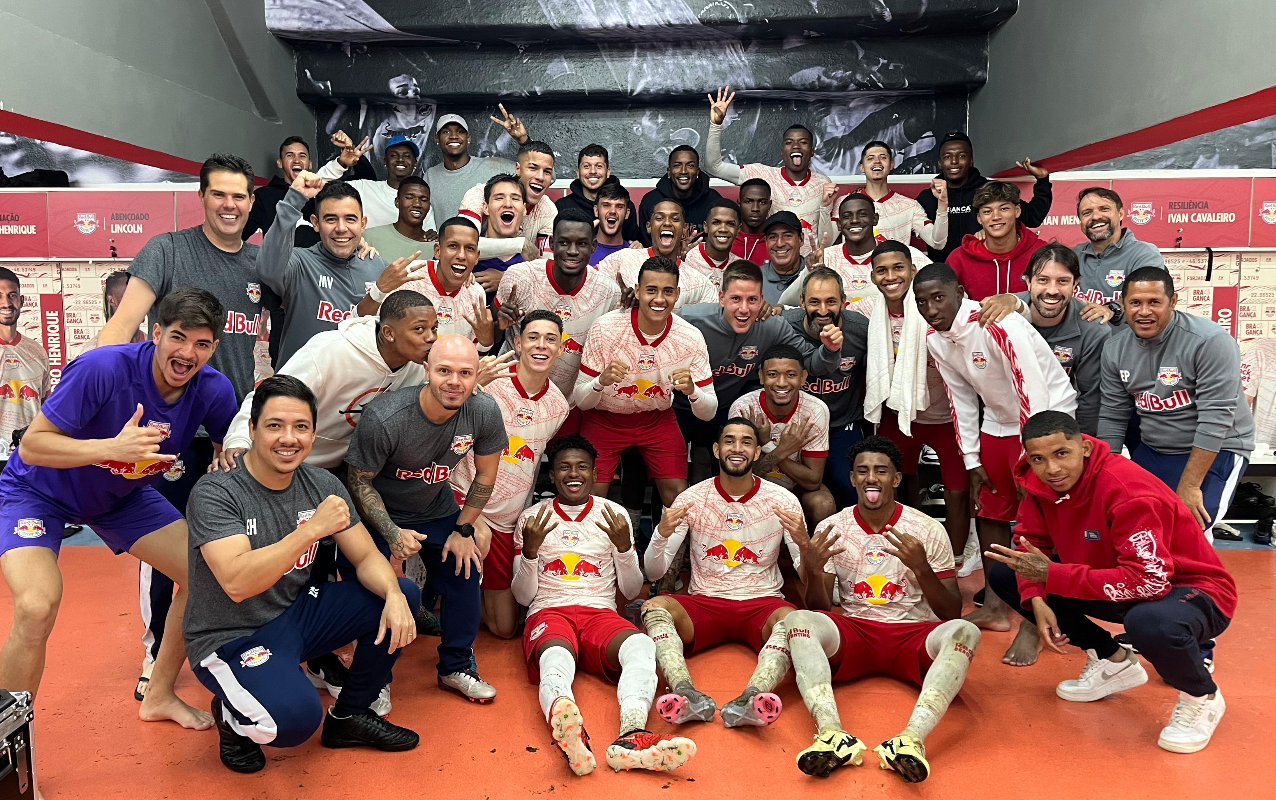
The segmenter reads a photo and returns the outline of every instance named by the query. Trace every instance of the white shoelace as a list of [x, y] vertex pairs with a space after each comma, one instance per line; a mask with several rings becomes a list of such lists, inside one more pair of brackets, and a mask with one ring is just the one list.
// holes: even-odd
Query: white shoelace
[[1079, 682], [1085, 682], [1100, 668], [1101, 660], [1087, 652], [1087, 661], [1078, 679]]
[[1209, 701], [1208, 696], [1195, 697], [1181, 693], [1172, 713], [1171, 724], [1187, 728], [1195, 727]]

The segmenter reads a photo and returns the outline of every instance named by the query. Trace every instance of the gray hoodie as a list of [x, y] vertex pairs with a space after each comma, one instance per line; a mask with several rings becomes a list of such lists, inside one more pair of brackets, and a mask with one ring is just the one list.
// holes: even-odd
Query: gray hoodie
[[[1101, 395], [1100, 388], [1101, 360], [1104, 346], [1114, 332], [1121, 329], [1095, 321], [1085, 321], [1079, 316], [1086, 302], [1074, 297], [1060, 322], [1053, 326], [1033, 326], [1051, 348], [1078, 395], [1076, 418], [1083, 433], [1094, 436], [1097, 430]], [[1024, 317], [1032, 322], [1030, 313]]]
[[277, 363], [284, 364], [315, 334], [335, 329], [338, 323], [352, 316], [355, 308], [387, 266], [382, 257], [340, 259], [330, 253], [321, 242], [308, 248], [294, 248], [292, 232], [308, 199], [301, 193], [291, 188], [277, 206], [276, 222], [266, 234], [258, 254], [257, 267], [260, 279], [281, 297], [286, 310], [283, 325], [278, 334], [281, 338]]
[[1154, 450], [1166, 454], [1185, 454], [1195, 447], [1212, 452], [1226, 450], [1247, 457], [1254, 447], [1254, 425], [1251, 412], [1242, 394], [1239, 347], [1227, 332], [1212, 321], [1176, 311], [1166, 329], [1152, 339], [1141, 339], [1128, 327], [1116, 331], [1103, 350], [1101, 382], [1102, 402], [1097, 436], [1107, 442], [1114, 452], [1121, 451], [1131, 410], [1138, 410], [1142, 442]]

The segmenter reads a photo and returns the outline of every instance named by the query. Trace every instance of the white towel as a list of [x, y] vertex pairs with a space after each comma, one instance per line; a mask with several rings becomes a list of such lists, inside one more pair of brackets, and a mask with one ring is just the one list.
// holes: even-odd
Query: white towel
[[926, 331], [928, 327], [917, 309], [911, 286], [904, 300], [904, 319], [897, 356], [892, 339], [890, 322], [885, 298], [879, 293], [874, 297], [868, 330], [865, 418], [873, 423], [880, 422], [882, 404], [896, 411], [900, 431], [907, 436], [911, 436], [911, 424], [919, 412], [928, 407]]

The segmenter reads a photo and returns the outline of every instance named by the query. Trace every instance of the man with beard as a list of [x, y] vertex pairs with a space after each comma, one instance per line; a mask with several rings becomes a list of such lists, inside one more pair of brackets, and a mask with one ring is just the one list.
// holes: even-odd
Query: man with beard
[[653, 581], [664, 575], [690, 534], [691, 574], [688, 594], [656, 596], [642, 605], [643, 625], [655, 644], [657, 661], [670, 692], [657, 699], [657, 712], [668, 722], [712, 721], [718, 706], [713, 698], [694, 688], [684, 657], [685, 646], [696, 653], [725, 641], [744, 643], [759, 654], [758, 664], [743, 693], [721, 709], [726, 727], [770, 725], [781, 714], [782, 702], [773, 691], [789, 668], [785, 618], [796, 609], [782, 595], [783, 581], [778, 563], [781, 547], [786, 545], [795, 568], [801, 569], [800, 547], [808, 540], [800, 503], [786, 488], [757, 477], [752, 470], [761, 453], [761, 437], [749, 419], [728, 418], [712, 449], [721, 473], [682, 492], [663, 516], [643, 558], [647, 574]]
[[[594, 215], [599, 198], [599, 193], [603, 186], [611, 184], [619, 185], [619, 179], [612, 175], [609, 164], [609, 152], [603, 145], [590, 144], [583, 147], [578, 156], [577, 176], [570, 185], [570, 191], [555, 203], [560, 214], [569, 208]], [[638, 213], [626, 193], [624, 211], [621, 220], [623, 227], [617, 231], [626, 240], [633, 241], [641, 239], [641, 231], [638, 224]], [[603, 220], [600, 214], [596, 219]]]
[[[973, 205], [974, 193], [989, 181], [973, 166], [973, 149], [970, 138], [963, 132], [953, 132], [946, 135], [941, 142], [939, 152], [940, 177], [947, 184], [948, 234], [944, 247], [928, 247], [927, 254], [935, 262], [946, 262], [948, 254], [961, 247], [965, 235], [974, 235], [980, 228], [977, 208]], [[1028, 228], [1036, 228], [1043, 222], [1051, 207], [1052, 195], [1048, 171], [1026, 158], [1016, 164], [1036, 179], [1032, 200], [1022, 204], [1021, 223]], [[924, 192], [916, 199], [932, 221], [937, 219], [939, 198], [934, 194]]]
[[1155, 245], [1136, 239], [1132, 230], [1123, 226], [1125, 215], [1122, 199], [1115, 191], [1104, 187], [1086, 187], [1079, 192], [1077, 202], [1078, 217], [1087, 240], [1075, 246], [1074, 250], [1080, 262], [1081, 275], [1077, 288], [1078, 296], [1089, 303], [1108, 305], [1113, 312], [1120, 314], [1120, 299], [1117, 291], [1129, 273], [1142, 266], [1164, 267], [1163, 257]]
[[374, 248], [383, 259], [414, 258], [421, 253], [423, 243], [437, 241], [437, 232], [434, 228], [426, 229], [423, 224], [428, 216], [432, 219], [430, 189], [423, 179], [415, 176], [408, 176], [400, 181], [395, 202], [399, 218], [391, 225], [367, 228], [364, 233], [364, 240]]
[[[473, 344], [463, 337], [449, 334], [436, 341], [428, 357], [427, 384], [384, 393], [365, 405], [346, 456], [349, 490], [361, 518], [380, 535], [379, 550], [402, 561], [417, 555], [430, 593], [442, 598], [438, 672], [439, 687], [460, 694], [473, 702], [486, 703], [495, 697], [496, 690], [480, 678], [472, 662], [472, 648], [481, 618], [480, 585], [483, 552], [490, 543], [476, 540], [475, 526], [495, 486], [502, 450], [509, 444], [498, 403], [486, 393], [475, 393], [479, 363]], [[473, 450], [476, 474], [460, 508], [447, 481], [458, 462]]]
[[[400, 217], [396, 202], [400, 180], [416, 174], [420, 154], [417, 144], [406, 136], [396, 135], [387, 140], [383, 162], [387, 176], [385, 181], [370, 179], [353, 179], [345, 182], [352, 186], [364, 201], [368, 227], [378, 227], [392, 224]], [[371, 147], [366, 136], [361, 146], [355, 146], [344, 131], [338, 131], [332, 138], [332, 143], [342, 150], [337, 158], [321, 167], [317, 172], [317, 176], [327, 181], [339, 181]], [[434, 215], [428, 213], [422, 224], [426, 230], [435, 229]]]
[[842, 336], [836, 369], [824, 377], [807, 374], [802, 389], [825, 403], [829, 412], [827, 459], [823, 479], [835, 503], [834, 510], [855, 503], [855, 494], [849, 479], [850, 469], [847, 452], [862, 438], [869, 324], [862, 314], [844, 312], [845, 295], [840, 274], [825, 267], [817, 267], [806, 274], [800, 283], [799, 307], [785, 310], [782, 315], [806, 345], [814, 350], [820, 348], [822, 332], [830, 328], [841, 330]]
[[875, 224], [876, 229], [883, 238], [895, 240], [907, 245], [916, 237], [932, 247], [943, 248], [948, 240], [948, 210], [947, 183], [940, 177], [932, 179], [930, 190], [936, 201], [935, 220], [929, 219], [917, 200], [895, 192], [887, 183], [894, 166], [892, 149], [885, 142], [874, 139], [862, 147], [859, 164], [867, 182], [863, 192], [873, 200], [879, 219]]
[[[922, 686], [905, 730], [876, 747], [882, 769], [894, 769], [908, 784], [924, 781], [930, 774], [924, 743], [962, 687], [982, 635], [975, 625], [959, 618], [963, 604], [944, 527], [927, 515], [894, 499], [901, 477], [902, 454], [888, 439], [874, 435], [857, 444], [851, 452], [852, 478], [858, 494], [857, 504], [837, 513], [802, 548], [802, 564], [808, 611], [796, 611], [787, 617], [789, 646], [799, 689], [818, 729], [814, 744], [797, 754], [800, 771], [822, 778], [848, 763], [860, 766], [865, 745], [843, 729], [833, 693], [833, 684], [873, 674], [886, 674]], [[841, 608], [833, 613], [833, 587], [838, 587]]]
[[[245, 242], [258, 231], [267, 231], [274, 223], [277, 204], [283, 199], [292, 183], [300, 173], [311, 169], [309, 146], [303, 137], [291, 136], [284, 140], [279, 149], [279, 156], [276, 163], [282, 174], [273, 176], [268, 184], [254, 189], [255, 200], [241, 235]], [[304, 223], [294, 228], [295, 246], [308, 247], [318, 242], [318, 234], [309, 224], [309, 216], [314, 210], [308, 205], [303, 214]]]
[[719, 199], [712, 203], [706, 217], [702, 240], [686, 253], [683, 266], [684, 271], [695, 272], [712, 284], [715, 292], [720, 291], [723, 270], [733, 258], [732, 249], [740, 227], [740, 208], [733, 200]]
[[474, 279], [485, 291], [487, 304], [491, 304], [504, 273], [510, 266], [525, 261], [524, 253], [518, 252], [507, 258], [499, 256], [484, 256], [484, 243], [502, 239], [523, 239], [520, 231], [526, 211], [522, 185], [514, 175], [502, 174], [490, 178], [484, 186], [479, 249], [480, 259], [474, 267]]
[[655, 188], [644, 195], [640, 203], [638, 223], [640, 228], [646, 235], [642, 237], [644, 244], [655, 244], [655, 235], [650, 232], [650, 221], [656, 206], [665, 201], [675, 201], [683, 211], [686, 224], [695, 229], [703, 226], [710, 204], [722, 196], [709, 186], [709, 175], [701, 171], [698, 151], [689, 145], [679, 145], [670, 152], [666, 175], [660, 178]]
[[[617, 181], [608, 181], [598, 189], [593, 207], [587, 212], [580, 212], [592, 217], [597, 221], [595, 246], [589, 262], [591, 266], [595, 266], [612, 254], [629, 247], [631, 242], [640, 240], [641, 236], [635, 220], [636, 215], [628, 191]], [[560, 206], [559, 215], [565, 213], [566, 209]]]
[[[552, 233], [552, 224], [558, 209], [546, 193], [554, 181], [554, 152], [545, 142], [529, 140], [520, 147], [513, 172], [521, 185], [525, 212], [517, 237], [506, 240], [486, 240], [480, 243], [484, 257], [510, 256], [521, 252], [526, 260], [537, 259]], [[478, 225], [484, 221], [484, 196], [486, 184], [477, 184], [464, 193], [458, 214], [473, 219]]]
[[[435, 125], [435, 141], [442, 153], [442, 162], [431, 167], [426, 172], [426, 179], [432, 188], [434, 205], [439, 218], [444, 219], [457, 215], [462, 207], [462, 198], [473, 187], [482, 185], [494, 175], [514, 172], [515, 164], [508, 159], [497, 157], [472, 157], [468, 150], [471, 140], [467, 122], [461, 115], [448, 114], [439, 118]], [[520, 119], [508, 113], [502, 104], [498, 104], [501, 117], [490, 116], [491, 120], [501, 126], [515, 142], [521, 146], [529, 140], [528, 132]]]
[[802, 242], [803, 231], [810, 231], [809, 241], [818, 247], [828, 231], [831, 205], [837, 187], [828, 177], [812, 170], [811, 162], [814, 152], [814, 135], [803, 125], [794, 125], [785, 131], [781, 149], [781, 167], [754, 163], [738, 166], [723, 162], [721, 146], [722, 126], [735, 94], [727, 87], [718, 89], [716, 97], [710, 93], [710, 123], [706, 148], [706, 170], [713, 176], [738, 185], [747, 179], [760, 178], [769, 184], [772, 196], [771, 215], [784, 211], [794, 214], [802, 221], [797, 234], [804, 254], [809, 253], [811, 244]]
[[7, 268], [0, 267], [0, 471], [2, 471], [12, 449], [13, 432], [29, 427], [52, 388], [48, 354], [38, 339], [24, 338], [17, 329], [23, 303], [20, 280], [16, 274]]
[[739, 191], [739, 204], [741, 211], [740, 228], [732, 248], [732, 254], [739, 258], [761, 265], [767, 260], [766, 242], [764, 228], [771, 206], [771, 188], [767, 182], [759, 178], [751, 178], [741, 183]]
[[650, 207], [647, 228], [652, 245], [645, 249], [631, 247], [613, 253], [598, 264], [598, 270], [616, 281], [623, 290], [635, 290], [640, 268], [651, 258], [662, 257], [671, 261], [679, 270], [677, 310], [686, 305], [713, 302], [717, 294], [712, 283], [698, 272], [683, 267], [682, 258], [688, 228], [682, 207], [674, 200], [663, 200]]

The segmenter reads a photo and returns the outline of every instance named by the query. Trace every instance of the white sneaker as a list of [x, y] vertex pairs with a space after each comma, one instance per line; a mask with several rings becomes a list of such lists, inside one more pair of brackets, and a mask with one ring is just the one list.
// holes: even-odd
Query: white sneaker
[[1086, 649], [1087, 661], [1078, 679], [1063, 681], [1056, 686], [1056, 694], [1063, 699], [1075, 702], [1091, 702], [1142, 685], [1148, 681], [1148, 676], [1137, 656], [1128, 651], [1125, 661], [1117, 662], [1098, 658], [1094, 649]]
[[1157, 743], [1162, 749], [1177, 753], [1195, 753], [1205, 748], [1209, 743], [1213, 733], [1223, 716], [1226, 708], [1222, 693], [1220, 689], [1212, 696], [1195, 697], [1180, 691], [1168, 725], [1161, 732]]
[[389, 689], [388, 685], [383, 687], [378, 696], [369, 706], [370, 710], [379, 716], [384, 717], [388, 715], [392, 709]]

